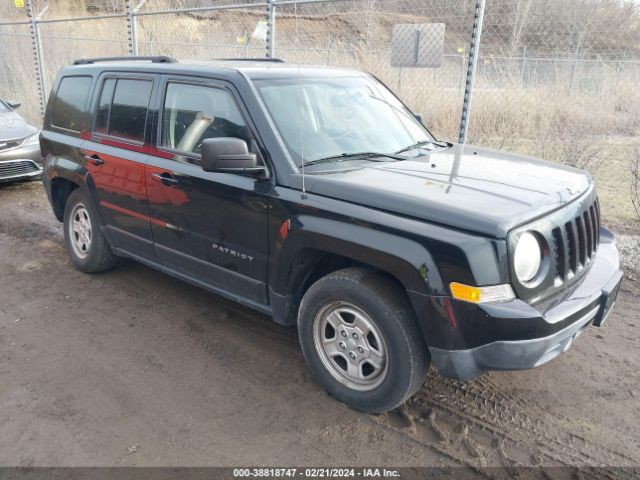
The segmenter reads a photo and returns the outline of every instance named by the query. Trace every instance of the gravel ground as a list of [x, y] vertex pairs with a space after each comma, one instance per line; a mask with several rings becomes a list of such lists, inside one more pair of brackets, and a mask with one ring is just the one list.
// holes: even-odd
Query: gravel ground
[[640, 279], [639, 273], [640, 271], [640, 234], [634, 234], [620, 233], [616, 235], [616, 239], [621, 255], [622, 264], [624, 269], [628, 276], [636, 279]]
[[[617, 307], [603, 329], [589, 328], [566, 354], [533, 371], [489, 373], [468, 384], [440, 378], [432, 369], [422, 390], [400, 410], [376, 416], [358, 413], [333, 400], [311, 381], [297, 342], [296, 329], [279, 327], [264, 316], [130, 261], [108, 273], [90, 276], [74, 270], [66, 257], [60, 225], [55, 220], [39, 182], [0, 187], [0, 457], [0, 465], [47, 466], [137, 465], [150, 466], [262, 465], [461, 466], [471, 472], [483, 465], [594, 466], [640, 466], [640, 375], [638, 277], [633, 271], [622, 286]], [[638, 267], [638, 237], [626, 232], [620, 239], [627, 267]], [[597, 479], [603, 472], [596, 469], [584, 475]], [[623, 478], [623, 474], [612, 471], [606, 478]]]

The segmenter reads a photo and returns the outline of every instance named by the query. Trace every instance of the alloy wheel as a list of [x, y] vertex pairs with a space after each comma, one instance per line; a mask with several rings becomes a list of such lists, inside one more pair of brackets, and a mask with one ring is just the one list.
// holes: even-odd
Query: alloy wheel
[[88, 210], [83, 204], [79, 203], [74, 208], [70, 216], [69, 229], [69, 235], [71, 246], [75, 254], [80, 258], [85, 258], [88, 256], [92, 239], [92, 229], [90, 215]]
[[350, 388], [360, 391], [366, 391], [373, 390], [383, 382], [386, 376], [388, 364], [387, 348], [381, 332], [373, 320], [367, 314], [357, 307], [347, 302], [334, 302], [322, 308], [315, 317], [313, 329], [314, 333], [314, 343], [319, 356], [325, 367], [334, 378]]

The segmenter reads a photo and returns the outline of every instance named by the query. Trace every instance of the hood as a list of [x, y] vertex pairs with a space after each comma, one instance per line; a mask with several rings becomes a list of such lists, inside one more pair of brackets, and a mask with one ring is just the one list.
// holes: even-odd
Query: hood
[[23, 139], [32, 134], [36, 133], [39, 130], [35, 126], [28, 124], [21, 116], [11, 110], [10, 112], [0, 112], [0, 141]]
[[327, 165], [319, 165], [315, 168], [336, 168], [318, 173], [307, 173], [305, 181], [309, 192], [483, 234], [497, 238], [504, 238], [511, 229], [559, 208], [577, 198], [591, 188], [592, 180], [589, 174], [581, 170], [534, 158], [470, 146], [455, 145], [450, 148], [435, 151], [407, 160], [395, 162], [358, 164], [358, 168], [345, 171], [348, 166], [346, 162]]

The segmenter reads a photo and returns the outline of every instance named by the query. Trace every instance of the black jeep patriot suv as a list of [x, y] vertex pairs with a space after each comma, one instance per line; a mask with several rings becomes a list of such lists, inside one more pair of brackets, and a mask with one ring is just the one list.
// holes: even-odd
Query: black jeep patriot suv
[[567, 350], [585, 327], [602, 324], [611, 310], [622, 277], [613, 236], [603, 227], [594, 183], [588, 173], [537, 159], [437, 141], [397, 97], [371, 75], [352, 70], [288, 65], [278, 61], [241, 61], [179, 62], [167, 57], [81, 60], [58, 73], [48, 105], [41, 138], [45, 174], [43, 180], [56, 217], [64, 223], [65, 243], [74, 266], [87, 273], [112, 269], [118, 257], [128, 257], [266, 313], [283, 326], [297, 323], [302, 350], [316, 380], [335, 397], [358, 409], [379, 413], [400, 405], [421, 386], [431, 360], [442, 375], [469, 380], [488, 370], [524, 369], [541, 365]]

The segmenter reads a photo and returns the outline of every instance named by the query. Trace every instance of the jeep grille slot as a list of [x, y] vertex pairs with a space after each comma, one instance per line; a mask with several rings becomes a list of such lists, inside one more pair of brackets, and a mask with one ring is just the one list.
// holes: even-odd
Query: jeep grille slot
[[599, 201], [597, 198], [594, 203], [595, 211], [597, 222], [597, 233], [598, 231], [597, 240], [597, 244], [599, 244], [600, 236], [601, 219], [600, 212]]
[[566, 267], [566, 255], [565, 244], [562, 237], [562, 233], [560, 228], [555, 228], [552, 232], [553, 237], [554, 253], [555, 266], [556, 270], [556, 275], [562, 279], [566, 278], [565, 277]]
[[592, 229], [593, 229], [589, 215], [586, 210], [583, 215], [584, 221], [586, 241], [587, 248], [586, 249], [586, 258], [590, 260], [593, 246], [593, 241], [594, 237], [592, 235]]
[[561, 227], [557, 227], [552, 230], [552, 238], [556, 279], [561, 283], [574, 276], [580, 270], [588, 265], [594, 258], [599, 242], [600, 218], [598, 199]]
[[568, 222], [565, 224], [566, 234], [566, 240], [569, 263], [569, 268], [567, 269], [573, 273], [577, 268], [577, 261], [576, 236], [574, 227], [573, 222]]
[[599, 229], [597, 224], [597, 220], [595, 212], [595, 208], [592, 203], [588, 210], [589, 217], [591, 221], [592, 230], [593, 246], [593, 252], [595, 252], [597, 249], [599, 237], [598, 239], [598, 233]]
[[586, 236], [583, 224], [582, 216], [575, 217], [575, 223], [577, 234], [577, 245], [579, 264], [581, 268], [586, 262]]

